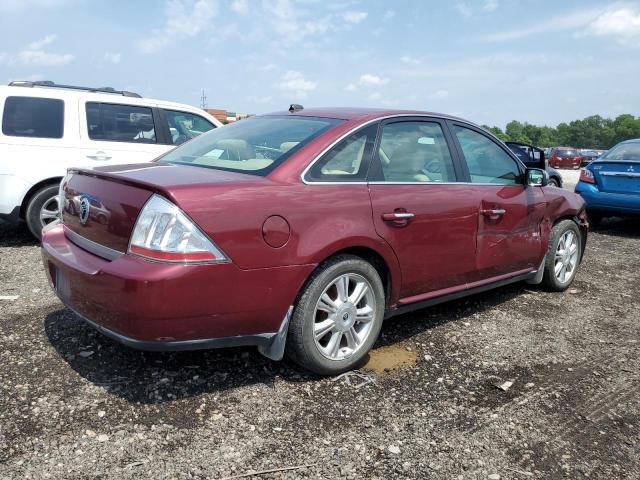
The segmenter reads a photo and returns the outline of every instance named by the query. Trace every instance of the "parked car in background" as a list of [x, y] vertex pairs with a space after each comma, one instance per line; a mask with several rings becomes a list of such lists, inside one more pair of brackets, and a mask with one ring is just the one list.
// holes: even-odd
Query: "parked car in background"
[[43, 227], [57, 218], [59, 210], [58, 199], [58, 185], [70, 166], [90, 167], [110, 164], [147, 162], [191, 138], [221, 125], [219, 121], [200, 109], [182, 104], [144, 98], [134, 93], [106, 88], [78, 87], [43, 81], [39, 82], [12, 82], [7, 86], [0, 86], [0, 121], [3, 127], [0, 136], [0, 219], [12, 221], [25, 221], [33, 235], [39, 238]]
[[595, 224], [599, 223], [604, 217], [613, 216], [635, 216], [640, 215], [640, 139], [634, 139], [619, 143], [581, 170], [580, 179], [574, 191], [583, 197], [587, 205], [590, 221]]
[[562, 178], [560, 172], [555, 169], [548, 166], [545, 155], [544, 150], [531, 145], [518, 142], [513, 142], [507, 141], [506, 144], [512, 151], [527, 167], [534, 168], [540, 168], [546, 170], [549, 177], [548, 184], [550, 186], [562, 188]]
[[62, 222], [46, 227], [42, 241], [43, 262], [53, 288], [63, 303], [106, 335], [132, 347], [155, 350], [177, 350], [254, 344], [268, 357], [279, 360], [285, 353], [308, 369], [321, 374], [334, 374], [358, 366], [378, 338], [383, 318], [522, 280], [543, 284], [552, 291], [564, 291], [574, 279], [586, 242], [586, 217], [583, 200], [572, 192], [548, 187], [545, 170], [526, 168], [502, 142], [480, 127], [458, 118], [434, 113], [364, 109], [304, 109], [293, 105], [289, 111], [254, 117], [207, 133], [147, 164], [71, 169], [61, 184]]
[[552, 168], [571, 168], [576, 169], [580, 168], [582, 158], [578, 150], [571, 147], [555, 147], [550, 150], [548, 163]]
[[593, 161], [599, 158], [606, 150], [588, 149], [580, 149], [579, 151], [582, 158], [581, 165], [582, 167]]

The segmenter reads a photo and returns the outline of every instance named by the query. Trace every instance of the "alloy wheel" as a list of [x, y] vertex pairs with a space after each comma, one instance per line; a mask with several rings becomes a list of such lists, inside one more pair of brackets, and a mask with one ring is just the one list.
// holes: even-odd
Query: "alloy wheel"
[[314, 314], [313, 332], [315, 344], [321, 354], [331, 360], [341, 360], [349, 358], [363, 346], [372, 330], [374, 317], [376, 310], [376, 301], [372, 286], [363, 276], [352, 273], [347, 273], [339, 276], [330, 283], [325, 289], [317, 302]]
[[59, 218], [59, 210], [58, 199], [57, 195], [47, 199], [41, 207], [39, 216], [42, 227], [44, 227]]
[[573, 231], [569, 230], [564, 233], [559, 240], [555, 255], [554, 272], [556, 277], [559, 282], [564, 284], [571, 280], [575, 272], [578, 261], [579, 252], [577, 235]]

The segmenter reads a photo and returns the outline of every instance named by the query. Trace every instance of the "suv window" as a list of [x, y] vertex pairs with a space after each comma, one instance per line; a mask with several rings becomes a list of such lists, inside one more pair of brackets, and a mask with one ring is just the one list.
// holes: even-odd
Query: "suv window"
[[156, 132], [151, 108], [138, 106], [90, 102], [86, 102], [87, 125], [89, 138], [95, 140], [140, 143], [156, 143]]
[[168, 124], [171, 137], [171, 143], [174, 145], [179, 145], [193, 138], [214, 128], [216, 126], [202, 117], [195, 114], [179, 111], [167, 110], [163, 110]]
[[420, 121], [407, 121], [384, 125], [378, 153], [381, 165], [384, 180], [390, 182], [455, 182], [456, 180], [452, 158], [440, 123]]
[[64, 131], [64, 102], [58, 99], [31, 97], [12, 96], [6, 98], [3, 115], [2, 126], [3, 135], [12, 136], [42, 138], [62, 138]]
[[521, 173], [516, 161], [512, 158], [496, 143], [487, 137], [471, 129], [455, 125], [453, 129], [462, 150], [470, 175], [472, 183], [516, 184], [520, 182]]
[[306, 180], [325, 182], [342, 182], [365, 181], [377, 130], [377, 123], [349, 135], [338, 143], [320, 158], [312, 167], [306, 175]]

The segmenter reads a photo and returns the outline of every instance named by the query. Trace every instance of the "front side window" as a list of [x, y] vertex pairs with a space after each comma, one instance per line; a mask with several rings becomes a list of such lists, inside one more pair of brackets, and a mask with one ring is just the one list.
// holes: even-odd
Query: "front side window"
[[453, 130], [458, 140], [469, 171], [472, 183], [497, 184], [520, 184], [521, 173], [517, 163], [496, 143], [487, 137], [471, 129], [454, 125]]
[[199, 135], [215, 128], [215, 125], [198, 115], [186, 112], [169, 110], [164, 110], [165, 117], [167, 121], [171, 137], [171, 143], [174, 145], [179, 145]]
[[87, 102], [86, 108], [88, 135], [91, 140], [139, 143], [156, 143], [156, 132], [151, 108], [129, 105]]
[[3, 114], [2, 129], [3, 134], [9, 136], [58, 139], [63, 137], [64, 129], [64, 102], [59, 99], [12, 96], [6, 98]]
[[306, 174], [305, 180], [325, 182], [342, 182], [365, 181], [377, 131], [377, 123], [350, 135], [341, 141], [319, 159]]
[[236, 122], [223, 128], [216, 128], [171, 151], [157, 160], [161, 162], [176, 163], [265, 176], [288, 158], [305, 144], [343, 121], [335, 119], [314, 117], [292, 116], [268, 116], [254, 117]]
[[422, 182], [426, 183], [437, 182], [455, 182], [456, 180], [453, 162], [445, 136], [439, 123], [422, 121], [407, 121], [384, 125], [382, 132], [378, 154], [380, 161], [384, 181], [401, 183], [410, 182]]

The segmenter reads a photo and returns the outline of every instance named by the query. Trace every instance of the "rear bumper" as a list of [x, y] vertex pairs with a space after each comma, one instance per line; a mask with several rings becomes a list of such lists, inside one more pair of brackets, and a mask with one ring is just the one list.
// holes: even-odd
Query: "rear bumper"
[[134, 256], [124, 255], [109, 261], [85, 251], [66, 237], [61, 224], [45, 230], [42, 241], [43, 263], [53, 289], [64, 304], [104, 334], [128, 346], [146, 350], [187, 350], [244, 345], [255, 345], [267, 350], [288, 322], [288, 314], [300, 287], [315, 266], [309, 265], [250, 270], [242, 270], [231, 263], [221, 264], [173, 265], [148, 261]]
[[595, 211], [604, 213], [624, 215], [633, 215], [640, 214], [640, 195], [601, 192], [595, 185], [579, 181], [575, 188], [575, 192], [581, 195], [585, 201], [587, 208], [593, 212]]
[[20, 206], [21, 206], [25, 196], [32, 185], [21, 178], [14, 175], [0, 174], [0, 218], [4, 220], [15, 222], [19, 219]]

